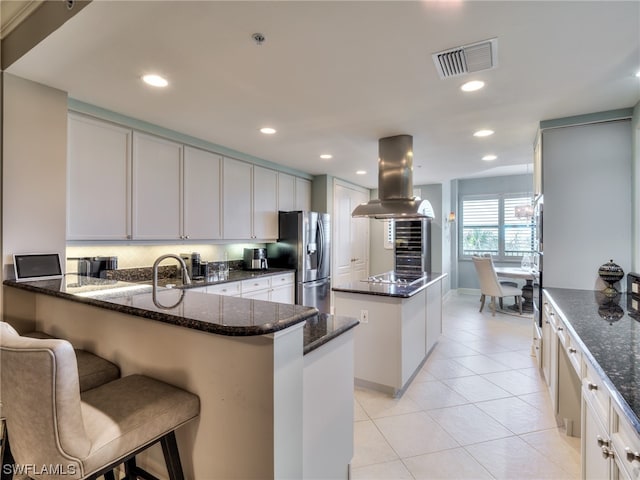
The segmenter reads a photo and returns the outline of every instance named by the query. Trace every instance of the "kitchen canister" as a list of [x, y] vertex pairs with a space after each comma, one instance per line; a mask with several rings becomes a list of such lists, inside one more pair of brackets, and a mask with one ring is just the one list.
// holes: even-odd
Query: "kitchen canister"
[[613, 296], [618, 294], [618, 292], [613, 286], [613, 284], [621, 280], [624, 276], [624, 271], [620, 266], [613, 262], [613, 258], [607, 263], [601, 265], [598, 271], [599, 276], [608, 286], [602, 291], [607, 295]]

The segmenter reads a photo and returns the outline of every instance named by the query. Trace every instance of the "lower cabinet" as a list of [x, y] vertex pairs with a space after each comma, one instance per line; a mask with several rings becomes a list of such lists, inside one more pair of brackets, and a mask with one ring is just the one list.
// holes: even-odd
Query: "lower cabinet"
[[193, 288], [192, 291], [199, 291], [205, 293], [232, 296], [236, 296], [249, 299], [263, 300], [281, 303], [294, 304], [294, 281], [295, 277], [293, 272], [276, 275], [267, 275], [245, 280]]
[[552, 396], [556, 418], [565, 424], [567, 434], [581, 437], [581, 480], [640, 480], [640, 436], [618, 405], [612, 398], [608, 388], [599, 372], [588, 357], [588, 352], [581, 349], [581, 344], [568, 327], [569, 323], [559, 311], [555, 309], [550, 296], [545, 291], [542, 332], [542, 367], [544, 376]]

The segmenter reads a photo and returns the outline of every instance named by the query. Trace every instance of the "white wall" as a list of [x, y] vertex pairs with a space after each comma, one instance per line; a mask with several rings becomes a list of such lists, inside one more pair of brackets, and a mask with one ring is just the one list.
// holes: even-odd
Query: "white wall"
[[63, 257], [65, 253], [66, 225], [66, 152], [67, 130], [67, 96], [65, 92], [4, 73], [3, 92], [3, 111], [2, 232], [2, 259], [5, 273], [13, 271], [7, 267], [13, 263], [11, 254], [22, 252], [58, 252]]

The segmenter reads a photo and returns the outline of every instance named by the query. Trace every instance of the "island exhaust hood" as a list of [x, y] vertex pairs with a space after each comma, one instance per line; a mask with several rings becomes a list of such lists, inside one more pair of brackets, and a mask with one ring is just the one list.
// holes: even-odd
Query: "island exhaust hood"
[[378, 182], [379, 198], [359, 205], [352, 211], [352, 217], [367, 217], [379, 219], [400, 219], [423, 218], [434, 218], [433, 208], [429, 202], [413, 196], [413, 137], [409, 135], [398, 135], [379, 139]]

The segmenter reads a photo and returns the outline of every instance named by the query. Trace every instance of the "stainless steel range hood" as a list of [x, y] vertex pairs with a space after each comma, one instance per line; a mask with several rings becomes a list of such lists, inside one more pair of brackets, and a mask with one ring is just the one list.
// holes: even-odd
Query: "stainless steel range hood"
[[352, 211], [352, 217], [369, 217], [379, 219], [434, 218], [434, 212], [430, 202], [413, 196], [413, 139], [411, 135], [399, 135], [379, 139], [378, 182], [379, 198], [359, 205]]

